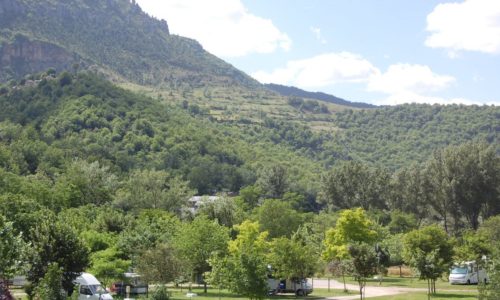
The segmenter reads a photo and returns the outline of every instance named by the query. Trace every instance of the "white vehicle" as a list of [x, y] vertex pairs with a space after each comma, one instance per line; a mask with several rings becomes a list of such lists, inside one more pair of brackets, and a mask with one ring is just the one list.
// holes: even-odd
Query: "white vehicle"
[[286, 293], [293, 293], [298, 296], [305, 296], [310, 294], [313, 292], [313, 288], [311, 284], [305, 279], [281, 279], [281, 280], [273, 278], [268, 278], [268, 285], [270, 294]]
[[113, 298], [109, 293], [93, 275], [88, 273], [83, 273], [75, 279], [76, 288], [74, 292], [78, 294], [78, 300], [112, 300]]
[[489, 281], [488, 277], [484, 269], [479, 268], [475, 261], [471, 261], [467, 262], [464, 262], [460, 264], [454, 266], [451, 270], [449, 277], [449, 282], [452, 284], [478, 284], [479, 282], [486, 283]]

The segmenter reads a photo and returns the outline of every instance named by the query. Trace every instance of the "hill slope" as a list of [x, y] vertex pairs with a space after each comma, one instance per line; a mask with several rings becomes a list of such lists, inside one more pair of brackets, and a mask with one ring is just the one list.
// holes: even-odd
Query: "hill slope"
[[70, 69], [76, 64], [86, 68], [91, 66], [101, 71], [114, 74], [136, 83], [152, 85], [166, 83], [172, 86], [188, 85], [196, 87], [208, 84], [256, 86], [257, 82], [242, 72], [204, 50], [199, 43], [193, 40], [170, 34], [167, 23], [152, 18], [142, 11], [135, 1], [125, 0], [69, 0], [63, 1], [41, 0], [2, 0], [0, 6], [0, 80], [22, 77], [27, 74], [44, 71], [49, 67], [60, 69]]
[[293, 96], [297, 97], [313, 99], [327, 102], [339, 105], [358, 108], [373, 108], [377, 106], [366, 103], [360, 102], [352, 102], [335, 96], [320, 92], [309, 92], [295, 87], [287, 86], [276, 84], [265, 84], [265, 87], [278, 93], [284, 96]]

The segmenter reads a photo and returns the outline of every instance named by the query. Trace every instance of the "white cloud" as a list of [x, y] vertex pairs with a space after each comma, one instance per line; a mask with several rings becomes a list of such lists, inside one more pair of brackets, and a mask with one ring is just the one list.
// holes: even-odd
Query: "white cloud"
[[449, 50], [450, 57], [456, 57], [456, 52], [461, 50], [482, 52], [496, 54], [500, 53], [500, 1], [496, 0], [467, 0], [460, 3], [446, 3], [437, 5], [433, 11], [427, 17], [427, 30], [432, 33], [425, 42], [426, 46], [434, 48], [444, 48]]
[[386, 73], [380, 73], [370, 78], [368, 85], [368, 90], [382, 92], [388, 94], [402, 94], [406, 93], [421, 94], [425, 94], [443, 90], [450, 86], [455, 80], [453, 76], [435, 74], [428, 66], [423, 65], [401, 64], [390, 65]]
[[310, 30], [314, 35], [317, 40], [322, 44], [326, 44], [327, 43], [326, 39], [322, 36], [320, 28], [311, 26], [310, 29]]
[[270, 72], [264, 71], [259, 71], [252, 74], [253, 77], [264, 83], [274, 83], [297, 86], [303, 88], [318, 88], [341, 83], [346, 83], [365, 82], [372, 76], [378, 74], [379, 71], [367, 60], [358, 55], [347, 52], [329, 53], [320, 55], [310, 58], [299, 60], [289, 61], [285, 67], [276, 69]]
[[166, 20], [172, 33], [196, 39], [210, 52], [218, 56], [227, 57], [235, 57], [244, 56], [251, 53], [270, 53], [280, 49], [288, 51], [291, 45], [291, 39], [273, 24], [271, 20], [255, 16], [249, 12], [240, 0], [220, 0], [216, 1], [196, 0], [136, 0], [142, 9], [155, 17]]
[[455, 78], [447, 75], [440, 75], [433, 72], [429, 67], [424, 65], [404, 64], [396, 64], [388, 67], [387, 72], [377, 74], [371, 77], [367, 86], [367, 91], [381, 92], [388, 95], [386, 98], [378, 100], [376, 104], [389, 105], [394, 105], [404, 103], [435, 103], [446, 104], [457, 103], [472, 104], [476, 102], [466, 99], [448, 99], [434, 96], [433, 93], [444, 90], [455, 82]]

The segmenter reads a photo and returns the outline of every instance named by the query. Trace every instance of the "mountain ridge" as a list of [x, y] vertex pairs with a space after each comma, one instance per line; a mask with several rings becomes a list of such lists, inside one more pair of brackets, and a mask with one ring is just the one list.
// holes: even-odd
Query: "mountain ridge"
[[[258, 82], [244, 73], [206, 51], [197, 41], [179, 36], [170, 34], [167, 21], [156, 19], [143, 12], [135, 1], [121, 0], [77, 0], [61, 1], [43, 0], [39, 1], [23, 0], [7, 0], [0, 2], [0, 69], [4, 75], [0, 75], [2, 81], [14, 78], [18, 79], [29, 73], [44, 72], [48, 62], [53, 62], [55, 66], [66, 70], [75, 65], [86, 68], [90, 66], [101, 70], [114, 72], [117, 76], [139, 84], [154, 85], [160, 84], [202, 86], [208, 83], [223, 85], [241, 85], [251, 87], [259, 86]], [[63, 60], [50, 59], [50, 51], [41, 52], [46, 59], [40, 61], [38, 57], [24, 50], [32, 48], [41, 43], [60, 49], [65, 50]], [[12, 55], [12, 49], [16, 50], [19, 55]]]
[[333, 95], [322, 92], [314, 92], [306, 91], [302, 89], [292, 86], [288, 86], [277, 84], [270, 83], [272, 84], [264, 84], [265, 87], [274, 91], [284, 96], [290, 97], [291, 96], [306, 98], [323, 101], [335, 104], [352, 107], [359, 108], [374, 108], [378, 106], [374, 105], [362, 102], [354, 102], [346, 100], [342, 98], [337, 97]]

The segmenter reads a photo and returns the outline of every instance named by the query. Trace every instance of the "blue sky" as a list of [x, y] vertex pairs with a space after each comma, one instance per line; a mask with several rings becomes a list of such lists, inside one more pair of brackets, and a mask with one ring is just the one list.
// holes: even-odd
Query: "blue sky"
[[311, 91], [322, 91], [353, 101], [361, 101], [379, 104], [397, 104], [407, 102], [485, 104], [500, 104], [500, 0], [439, 1], [383, 0], [190, 0], [137, 0], [142, 8], [155, 17], [166, 19], [172, 33], [196, 39], [210, 52], [222, 58], [260, 81], [291, 85]]

